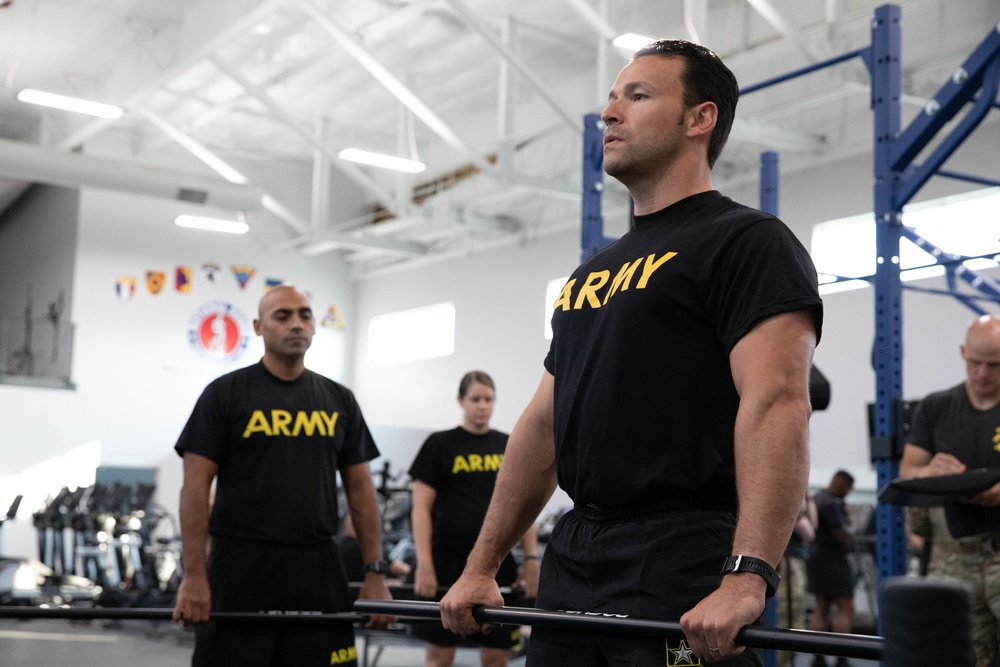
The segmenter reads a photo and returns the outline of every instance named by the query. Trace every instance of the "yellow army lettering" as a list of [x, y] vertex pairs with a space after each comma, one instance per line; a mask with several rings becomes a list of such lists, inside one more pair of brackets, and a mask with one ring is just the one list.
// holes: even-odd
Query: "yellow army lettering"
[[454, 460], [453, 465], [452, 474], [457, 474], [463, 472], [494, 472], [499, 470], [503, 458], [503, 454], [490, 454], [483, 456], [474, 454], [470, 454], [467, 458], [461, 455], [457, 455]]
[[332, 665], [337, 665], [346, 663], [356, 661], [357, 657], [356, 649], [353, 645], [349, 647], [340, 649], [336, 649], [332, 651], [330, 663]]
[[333, 437], [335, 433], [335, 425], [339, 416], [339, 412], [326, 413], [322, 411], [299, 411], [294, 415], [286, 410], [271, 410], [269, 419], [263, 410], [255, 410], [250, 417], [243, 434], [244, 439], [255, 433], [261, 433], [268, 437], [283, 436], [289, 436], [293, 437], [301, 435], [310, 436], [317, 435]]
[[567, 282], [553, 306], [564, 311], [584, 309], [585, 305], [590, 308], [598, 308], [607, 303], [610, 298], [618, 292], [630, 289], [634, 276], [641, 265], [643, 270], [634, 288], [644, 289], [655, 271], [668, 261], [677, 255], [677, 252], [667, 252], [658, 259], [653, 254], [625, 263], [619, 270], [605, 294], [603, 301], [598, 297], [598, 291], [605, 287], [612, 275], [609, 270], [590, 272], [573, 301], [572, 296], [577, 280], [573, 278]]

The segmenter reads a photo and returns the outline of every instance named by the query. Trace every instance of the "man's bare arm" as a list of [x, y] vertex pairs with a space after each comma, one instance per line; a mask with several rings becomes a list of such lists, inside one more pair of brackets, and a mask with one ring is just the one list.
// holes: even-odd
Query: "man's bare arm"
[[[364, 562], [369, 563], [384, 559], [381, 530], [381, 523], [374, 484], [372, 480], [368, 462], [344, 467], [340, 471], [352, 521]], [[384, 575], [373, 573], [366, 573], [358, 596], [362, 598], [388, 600], [392, 599], [387, 587]], [[384, 627], [395, 620], [391, 616], [379, 615], [372, 615], [367, 627]]]
[[182, 621], [186, 624], [208, 621], [211, 606], [211, 595], [207, 578], [207, 542], [210, 511], [210, 497], [211, 485], [218, 472], [218, 466], [213, 460], [187, 451], [183, 458], [183, 485], [181, 490], [179, 510], [182, 541], [182, 559], [184, 574], [178, 592], [173, 613], [173, 621]]
[[[736, 475], [739, 509], [732, 553], [759, 558], [775, 566], [783, 554], [806, 489], [809, 469], [808, 422], [811, 412], [808, 391], [808, 375], [816, 340], [814, 321], [805, 310], [773, 316], [760, 323], [737, 343], [730, 355], [734, 383], [741, 398], [734, 434]], [[718, 659], [738, 655], [743, 649], [734, 643], [740, 628], [753, 622], [763, 610], [766, 582], [755, 573], [725, 575], [719, 588], [681, 618], [682, 627], [697, 655]]]
[[901, 478], [925, 477], [962, 473], [966, 470], [966, 466], [953, 455], [941, 452], [933, 454], [929, 451], [913, 444], [907, 443], [904, 447], [903, 455], [900, 462], [899, 473]]

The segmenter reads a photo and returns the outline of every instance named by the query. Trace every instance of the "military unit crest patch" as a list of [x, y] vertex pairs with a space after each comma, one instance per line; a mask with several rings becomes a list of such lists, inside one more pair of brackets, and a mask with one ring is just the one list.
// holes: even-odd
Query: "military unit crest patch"
[[150, 271], [152, 270], [146, 272], [146, 287], [151, 294], [156, 295], [160, 293], [164, 286], [166, 277], [165, 272], [159, 271]]

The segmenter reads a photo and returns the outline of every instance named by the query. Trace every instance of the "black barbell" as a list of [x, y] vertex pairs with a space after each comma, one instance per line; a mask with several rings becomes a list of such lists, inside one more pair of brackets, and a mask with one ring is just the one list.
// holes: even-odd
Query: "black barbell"
[[[756, 627], [744, 627], [737, 636], [737, 643], [746, 647], [813, 653], [884, 661], [885, 667], [973, 667], [976, 658], [971, 639], [971, 589], [966, 583], [896, 576], [883, 584], [883, 608], [886, 617], [884, 637]], [[472, 609], [476, 622], [515, 625], [528, 625], [588, 633], [614, 634], [672, 639], [685, 638], [678, 622], [631, 618], [627, 615], [586, 612], [551, 611], [527, 608], [478, 606]], [[209, 620], [251, 622], [368, 622], [371, 613], [391, 615], [407, 622], [425, 622], [440, 618], [440, 606], [434, 602], [365, 600], [355, 601], [355, 613], [324, 613], [304, 611], [244, 612], [212, 612]], [[0, 618], [24, 619], [35, 618], [134, 620], [171, 620], [171, 609], [107, 608], [46, 608], [23, 606], [0, 606]]]
[[[684, 639], [679, 623], [641, 619], [605, 614], [561, 612], [515, 607], [475, 607], [473, 614], [478, 622], [514, 625], [528, 625], [575, 631], [584, 631], [670, 639]], [[819, 653], [876, 660], [881, 660], [884, 643], [882, 638], [818, 632], [747, 627], [738, 635], [738, 643], [749, 647]], [[398, 617], [402, 621], [426, 621], [440, 618], [439, 604], [433, 602], [407, 601], [358, 600], [355, 604], [356, 612], [331, 613], [286, 611], [242, 612], [211, 612], [209, 620], [229, 622], [339, 622], [366, 623], [372, 614], [384, 614]], [[172, 609], [162, 608], [57, 607], [1, 606], [0, 619], [134, 620], [172, 621]]]
[[[168, 608], [89, 607], [37, 607], [16, 605], [18, 606], [0, 606], [0, 619], [56, 619], [79, 620], [135, 620], [168, 621], [172, 620], [173, 610]], [[222, 611], [212, 611], [209, 620], [219, 621], [310, 622], [347, 622], [354, 623], [367, 622], [369, 615], [353, 612], [330, 613], [299, 611], [227, 612]]]
[[[476, 622], [513, 625], [526, 625], [571, 631], [669, 639], [685, 639], [679, 623], [629, 617], [625, 615], [588, 612], [549, 611], [529, 608], [476, 606], [472, 609]], [[737, 643], [747, 647], [823, 654], [874, 660], [882, 660], [885, 645], [882, 637], [783, 629], [771, 629], [751, 626], [743, 628], [737, 637]], [[439, 604], [431, 602], [394, 600], [390, 601], [360, 599], [355, 602], [355, 610], [361, 612], [393, 615], [399, 617], [440, 618]]]

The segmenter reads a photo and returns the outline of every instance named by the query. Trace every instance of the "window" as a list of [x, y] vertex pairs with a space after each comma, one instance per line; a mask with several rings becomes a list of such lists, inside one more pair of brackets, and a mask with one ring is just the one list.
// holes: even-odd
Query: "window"
[[455, 308], [453, 303], [447, 302], [373, 317], [369, 323], [368, 340], [368, 365], [374, 367], [448, 355], [454, 353], [455, 325]]
[[[994, 189], [941, 199], [908, 207], [903, 212], [903, 224], [916, 230], [919, 235], [948, 253], [972, 256], [1000, 254], [1000, 218], [995, 214], [1000, 206], [1000, 195]], [[868, 286], [867, 280], [847, 281], [830, 284], [834, 276], [853, 277], [871, 276], [876, 270], [875, 241], [875, 223], [872, 213], [818, 224], [813, 229], [811, 255], [820, 275], [821, 293], [826, 294]], [[944, 275], [944, 268], [935, 264], [934, 258], [904, 237], [900, 245], [900, 263], [903, 281]], [[993, 259], [983, 258], [964, 262], [969, 269], [983, 269], [999, 266]]]
[[544, 320], [544, 335], [546, 340], [551, 340], [553, 336], [551, 325], [551, 319], [553, 312], [553, 305], [556, 301], [562, 289], [570, 277], [568, 276], [549, 280], [546, 286], [545, 297]]

